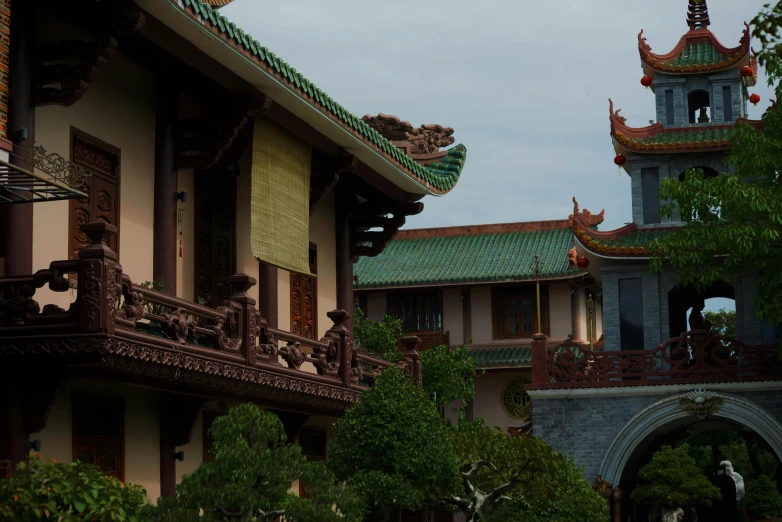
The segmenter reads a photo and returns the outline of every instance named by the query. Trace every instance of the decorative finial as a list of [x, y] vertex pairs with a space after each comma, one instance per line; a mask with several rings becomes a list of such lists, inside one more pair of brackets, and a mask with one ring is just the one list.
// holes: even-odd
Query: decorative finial
[[706, 0], [689, 0], [687, 22], [691, 31], [703, 29], [706, 29], [710, 24]]

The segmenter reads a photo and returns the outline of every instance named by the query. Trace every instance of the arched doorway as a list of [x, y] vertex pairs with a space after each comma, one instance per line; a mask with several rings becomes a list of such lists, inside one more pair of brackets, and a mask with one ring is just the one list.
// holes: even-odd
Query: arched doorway
[[[607, 482], [622, 489], [624, 493], [622, 505], [622, 520], [648, 520], [648, 514], [643, 506], [636, 506], [630, 495], [639, 482], [638, 471], [651, 459], [651, 455], [663, 445], [678, 446], [697, 437], [712, 433], [731, 433], [746, 440], [776, 458], [777, 463], [782, 462], [782, 424], [775, 417], [753, 402], [741, 396], [717, 393], [721, 405], [715, 414], [703, 419], [682, 409], [680, 401], [686, 398], [686, 394], [675, 395], [661, 400], [646, 408], [634, 416], [619, 433], [609, 447], [600, 467], [600, 476]], [[779, 479], [779, 465], [775, 475]]]
[[729, 283], [722, 281], [718, 281], [698, 293], [693, 287], [687, 286], [677, 286], [668, 292], [669, 330], [669, 338], [673, 338], [690, 329], [688, 323], [688, 311], [701, 300], [705, 301], [714, 298], [721, 298], [735, 300], [735, 287]]
[[689, 123], [708, 123], [710, 120], [710, 97], [708, 91], [699, 89], [688, 93]]

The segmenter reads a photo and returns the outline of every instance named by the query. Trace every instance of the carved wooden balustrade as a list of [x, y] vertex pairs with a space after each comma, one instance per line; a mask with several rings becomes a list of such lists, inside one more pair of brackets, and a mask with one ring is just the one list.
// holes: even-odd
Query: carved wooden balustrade
[[[344, 326], [349, 314], [342, 310], [328, 312], [333, 325], [324, 338], [315, 340], [269, 327], [247, 292], [257, 281], [243, 273], [229, 277], [232, 297], [216, 308], [199, 305], [135, 283], [125, 274], [108, 244], [116, 229], [105, 223], [91, 223], [81, 226], [91, 241], [76, 260], [52, 262], [49, 268], [30, 276], [0, 279], [0, 355], [29, 356], [45, 353], [91, 355], [90, 365], [149, 378], [175, 379], [200, 389], [227, 388], [229, 394], [273, 399], [283, 403], [293, 402], [291, 395], [319, 396], [323, 401], [298, 401], [312, 406], [321, 405], [328, 410], [339, 411], [358, 400], [359, 395], [389, 363], [352, 350], [351, 334]], [[41, 307], [34, 298], [37, 290], [45, 286], [57, 293], [69, 292], [69, 274], [78, 274], [76, 297], [67, 310], [52, 304]], [[399, 366], [409, 372], [418, 383], [421, 378], [420, 357], [416, 350], [419, 338], [406, 338], [406, 347]]]
[[654, 349], [646, 350], [590, 351], [587, 346], [570, 340], [550, 347], [545, 336], [535, 335], [532, 347], [532, 364], [533, 382], [528, 389], [581, 388], [650, 385], [782, 380], [782, 362], [776, 345], [763, 345], [749, 346], [736, 339], [725, 337], [706, 330], [693, 330], [668, 340]]

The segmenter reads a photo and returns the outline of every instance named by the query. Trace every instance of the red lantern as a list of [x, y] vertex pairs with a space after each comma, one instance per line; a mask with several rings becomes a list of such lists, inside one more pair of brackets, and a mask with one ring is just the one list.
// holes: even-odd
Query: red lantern
[[645, 75], [641, 78], [640, 83], [647, 89], [652, 85], [653, 81], [651, 77], [647, 75]]
[[761, 101], [761, 97], [757, 93], [753, 93], [753, 94], [749, 96], [749, 100], [755, 107]]
[[577, 262], [577, 266], [582, 269], [586, 269], [589, 265], [589, 261], [587, 258], [581, 257], [580, 257]]
[[614, 163], [619, 167], [620, 171], [626, 162], [628, 160], [627, 159], [623, 154], [617, 154], [614, 159]]
[[753, 77], [754, 76], [754, 72], [751, 66], [745, 66], [740, 69], [740, 73], [743, 78]]

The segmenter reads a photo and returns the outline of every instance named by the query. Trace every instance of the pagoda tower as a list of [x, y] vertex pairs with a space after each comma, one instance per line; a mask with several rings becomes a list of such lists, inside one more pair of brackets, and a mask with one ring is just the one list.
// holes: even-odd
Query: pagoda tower
[[632, 221], [641, 228], [680, 224], [677, 218], [661, 220], [659, 213], [660, 203], [657, 194], [660, 181], [668, 176], [682, 179], [686, 170], [693, 167], [703, 168], [707, 175], [725, 171], [724, 158], [731, 145], [728, 138], [732, 128], [738, 121], [746, 121], [747, 113], [748, 88], [754, 86], [757, 80], [757, 62], [752, 55], [749, 26], [745, 23], [745, 29], [737, 47], [730, 48], [723, 46], [709, 29], [710, 19], [706, 0], [689, 0], [686, 22], [689, 28], [672, 51], [665, 54], [655, 54], [641, 30], [638, 36], [638, 46], [644, 75], [640, 83], [651, 88], [655, 95], [656, 123], [640, 128], [630, 127], [610, 101], [611, 134], [618, 160], [632, 178]]

